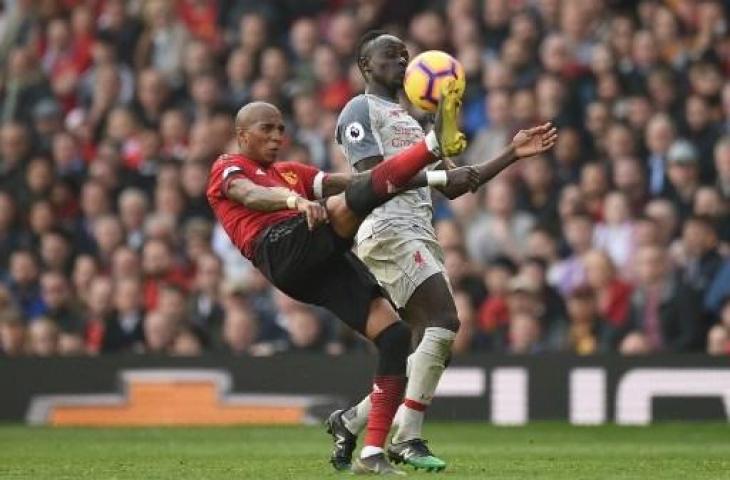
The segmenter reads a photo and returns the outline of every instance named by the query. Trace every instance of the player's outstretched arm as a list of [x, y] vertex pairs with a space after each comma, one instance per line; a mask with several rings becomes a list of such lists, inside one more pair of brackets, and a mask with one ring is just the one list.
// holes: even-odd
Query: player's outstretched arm
[[269, 212], [289, 209], [298, 211], [305, 214], [310, 230], [325, 222], [328, 218], [326, 209], [319, 203], [311, 201], [286, 188], [280, 187], [265, 187], [257, 185], [244, 178], [236, 178], [231, 181], [226, 191], [226, 196], [230, 199], [242, 204], [252, 210]]
[[520, 130], [514, 137], [511, 143], [496, 157], [476, 166], [479, 173], [479, 180], [477, 186], [471, 189], [474, 191], [480, 186], [486, 183], [503, 170], [519, 159], [537, 155], [546, 152], [554, 146], [558, 136], [557, 129], [549, 122], [544, 124], [527, 130]]

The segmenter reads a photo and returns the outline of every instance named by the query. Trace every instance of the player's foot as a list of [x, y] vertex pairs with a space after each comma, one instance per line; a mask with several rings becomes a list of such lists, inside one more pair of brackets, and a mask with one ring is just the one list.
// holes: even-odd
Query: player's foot
[[423, 469], [438, 472], [446, 469], [446, 463], [442, 460], [432, 454], [425, 440], [419, 439], [413, 439], [403, 442], [392, 444], [387, 448], [388, 457], [393, 463], [400, 464], [407, 464], [412, 466], [416, 469]]
[[377, 454], [363, 458], [358, 458], [353, 462], [351, 470], [353, 474], [368, 475], [404, 475], [406, 473], [393, 467], [386, 458], [384, 453], [379, 453]]
[[438, 140], [442, 155], [446, 157], [456, 156], [465, 150], [467, 144], [465, 135], [459, 129], [459, 116], [463, 91], [459, 89], [457, 83], [454, 79], [450, 79], [444, 82], [441, 93], [441, 98], [439, 102], [434, 129]]
[[349, 470], [351, 467], [353, 452], [356, 446], [357, 437], [346, 428], [342, 419], [342, 414], [346, 411], [341, 409], [333, 412], [325, 422], [327, 429], [327, 433], [331, 434], [333, 439], [334, 445], [330, 458], [330, 462], [336, 470]]

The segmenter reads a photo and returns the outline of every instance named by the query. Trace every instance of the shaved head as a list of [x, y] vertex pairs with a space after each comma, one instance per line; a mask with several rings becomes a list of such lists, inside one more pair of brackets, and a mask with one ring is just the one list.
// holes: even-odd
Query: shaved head
[[275, 161], [283, 140], [285, 127], [283, 117], [278, 108], [270, 103], [258, 101], [249, 103], [244, 106], [238, 111], [235, 120], [236, 137], [242, 153], [251, 159], [262, 164], [269, 164]]
[[269, 103], [260, 101], [256, 101], [247, 104], [240, 108], [235, 119], [235, 127], [237, 130], [244, 129], [248, 129], [252, 124], [272, 116], [277, 116], [281, 117], [281, 113], [277, 107]]

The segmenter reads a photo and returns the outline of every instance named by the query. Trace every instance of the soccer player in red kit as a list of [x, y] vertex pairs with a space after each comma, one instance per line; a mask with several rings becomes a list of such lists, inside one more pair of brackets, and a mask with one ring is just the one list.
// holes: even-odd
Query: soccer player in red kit
[[[276, 287], [297, 300], [325, 307], [354, 329], [373, 341], [378, 351], [378, 361], [371, 396], [372, 404], [363, 448], [359, 459], [352, 464], [355, 473], [401, 473], [390, 465], [383, 452], [386, 437], [404, 392], [406, 363], [410, 345], [410, 330], [399, 318], [384, 292], [367, 268], [350, 250], [353, 238], [361, 222], [373, 209], [386, 202], [406, 186], [414, 175], [441, 156], [455, 156], [467, 146], [464, 136], [458, 129], [460, 93], [452, 81], [443, 91], [434, 129], [422, 141], [384, 161], [368, 172], [357, 174], [325, 174], [310, 166], [289, 162], [275, 163], [283, 139], [284, 125], [281, 113], [272, 104], [257, 102], [246, 105], [237, 113], [235, 125], [240, 154], [222, 154], [213, 164], [208, 181], [207, 198], [216, 216], [235, 245]], [[463, 167], [450, 181], [460, 183], [465, 191], [474, 186], [479, 177], [472, 167]]]

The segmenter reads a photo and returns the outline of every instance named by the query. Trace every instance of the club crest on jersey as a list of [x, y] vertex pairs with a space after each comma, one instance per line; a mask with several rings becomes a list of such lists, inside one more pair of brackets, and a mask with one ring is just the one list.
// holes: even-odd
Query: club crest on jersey
[[351, 143], [357, 143], [361, 141], [364, 137], [364, 129], [362, 125], [358, 122], [353, 122], [346, 126], [344, 133], [347, 140]]
[[296, 173], [289, 171], [285, 172], [282, 172], [281, 175], [284, 179], [285, 181], [291, 185], [296, 185], [298, 182], [298, 176]]

